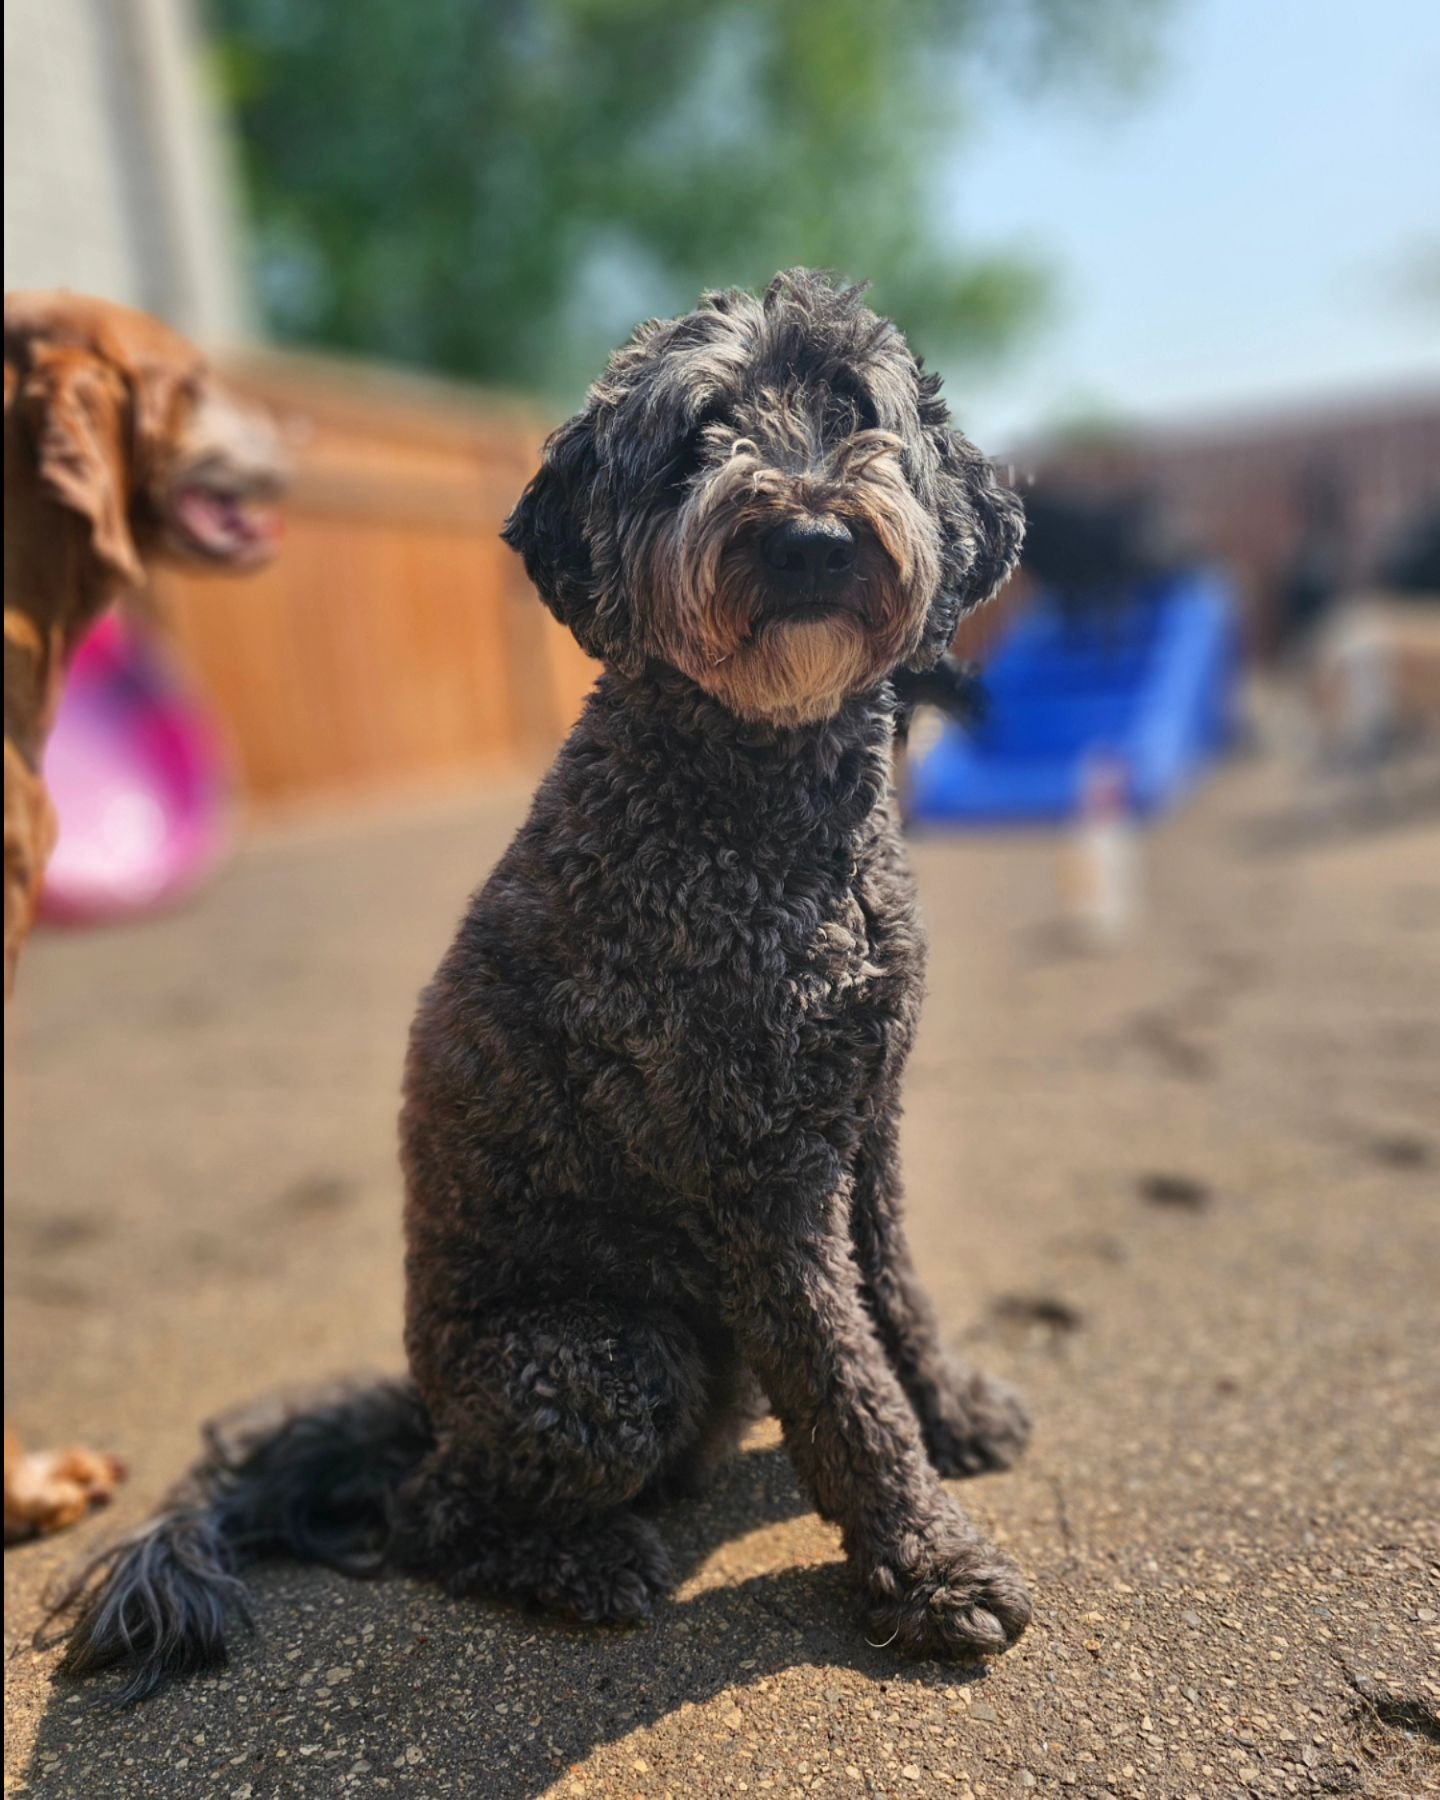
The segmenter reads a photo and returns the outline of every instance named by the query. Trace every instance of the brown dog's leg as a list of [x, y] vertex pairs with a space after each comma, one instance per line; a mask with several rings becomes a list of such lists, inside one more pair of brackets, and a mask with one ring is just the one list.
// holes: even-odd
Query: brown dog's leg
[[25, 1452], [11, 1426], [5, 1426], [4, 1487], [4, 1539], [6, 1546], [32, 1537], [49, 1534], [77, 1523], [95, 1508], [108, 1504], [125, 1470], [118, 1459], [75, 1447], [57, 1451]]
[[54, 845], [57, 830], [54, 810], [40, 776], [32, 769], [7, 735], [4, 750], [4, 992], [7, 1003], [13, 991], [15, 970], [21, 948], [32, 923], [44, 869]]
[[[117, 1459], [74, 1447], [59, 1451], [26, 1453], [8, 1423], [5, 1429], [4, 1486], [4, 1541], [6, 1545], [69, 1527], [109, 1500], [124, 1471]], [[9, 738], [7, 721], [4, 761], [4, 984], [8, 1004], [20, 949], [31, 923], [43, 872], [55, 839], [55, 815], [44, 785]], [[9, 669], [14, 621], [8, 608], [6, 613], [7, 665]]]
[[1029, 1435], [1029, 1418], [1019, 1397], [1009, 1386], [945, 1351], [932, 1308], [911, 1262], [903, 1226], [894, 1107], [879, 1108], [879, 1121], [872, 1126], [860, 1156], [851, 1219], [851, 1231], [866, 1303], [892, 1366], [918, 1416], [931, 1460], [943, 1476], [962, 1476], [1010, 1466], [1024, 1449]]
[[791, 1458], [823, 1515], [840, 1525], [849, 1559], [867, 1595], [874, 1639], [913, 1653], [958, 1656], [999, 1653], [1019, 1638], [1030, 1618], [1030, 1600], [1015, 1563], [987, 1542], [941, 1485], [925, 1451], [916, 1415], [890, 1363], [862, 1299], [860, 1278], [847, 1243], [834, 1235], [806, 1237], [786, 1232], [756, 1243], [748, 1230], [726, 1259], [738, 1274], [733, 1291], [734, 1319], [741, 1341], [781, 1420]]

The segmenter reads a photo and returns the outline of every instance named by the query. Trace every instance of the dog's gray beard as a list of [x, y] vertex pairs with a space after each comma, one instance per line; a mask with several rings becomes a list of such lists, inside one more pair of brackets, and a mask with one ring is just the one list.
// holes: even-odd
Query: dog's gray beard
[[[654, 536], [649, 557], [652, 595], [657, 603], [652, 621], [662, 655], [743, 718], [784, 726], [814, 723], [834, 715], [846, 698], [876, 683], [916, 650], [940, 575], [936, 527], [911, 493], [895, 456], [900, 440], [879, 431], [858, 434], [838, 450], [820, 476], [797, 479], [765, 465], [747, 441], [737, 441], [729, 457]], [[869, 532], [884, 556], [872, 557], [864, 618], [845, 611], [819, 617], [774, 620], [757, 631], [765, 596], [756, 593], [754, 559], [748, 548], [766, 529], [800, 512], [826, 513]]]

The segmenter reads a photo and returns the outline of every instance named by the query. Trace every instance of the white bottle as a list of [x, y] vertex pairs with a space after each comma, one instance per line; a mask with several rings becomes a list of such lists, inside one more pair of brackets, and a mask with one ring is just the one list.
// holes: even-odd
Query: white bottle
[[1081, 937], [1097, 948], [1114, 949], [1132, 932], [1138, 911], [1139, 843], [1129, 788], [1128, 770], [1119, 758], [1097, 753], [1088, 760], [1082, 776], [1080, 809], [1077, 826], [1067, 850], [1063, 881], [1072, 922]]

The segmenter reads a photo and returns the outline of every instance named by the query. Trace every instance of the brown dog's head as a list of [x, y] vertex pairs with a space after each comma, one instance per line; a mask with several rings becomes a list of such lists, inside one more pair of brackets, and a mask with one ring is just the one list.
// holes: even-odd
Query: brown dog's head
[[680, 670], [742, 717], [787, 727], [822, 720], [900, 667], [929, 668], [950, 644], [961, 611], [987, 598], [1007, 576], [1019, 551], [1023, 510], [977, 450], [954, 428], [935, 377], [924, 372], [895, 326], [864, 307], [859, 292], [803, 270], [776, 277], [762, 299], [736, 290], [709, 295], [686, 317], [643, 325], [591, 390], [586, 407], [547, 443], [543, 463], [505, 529], [544, 599], [586, 649], [626, 670], [656, 659]]
[[286, 479], [279, 438], [267, 415], [230, 397], [193, 346], [147, 314], [59, 291], [6, 295], [4, 306], [6, 414], [26, 431], [43, 489], [88, 521], [93, 551], [113, 580], [133, 587], [144, 580], [144, 562], [153, 557], [215, 567], [250, 569], [268, 560], [278, 539], [277, 503]]

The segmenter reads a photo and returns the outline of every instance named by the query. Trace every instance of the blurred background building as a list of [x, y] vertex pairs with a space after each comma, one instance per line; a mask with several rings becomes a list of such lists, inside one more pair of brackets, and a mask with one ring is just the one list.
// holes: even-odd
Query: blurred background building
[[1144, 491], [1165, 512], [1176, 537], [1227, 567], [1244, 610], [1247, 648], [1262, 661], [1277, 649], [1284, 632], [1283, 593], [1303, 527], [1306, 487], [1323, 482], [1337, 535], [1335, 580], [1359, 585], [1372, 578], [1391, 543], [1421, 509], [1440, 505], [1440, 395], [1422, 390], [1367, 399], [1352, 397], [1244, 415], [1232, 422], [1151, 426], [1108, 435], [1053, 438], [1036, 444], [1023, 461], [1036, 478], [1104, 493]]

